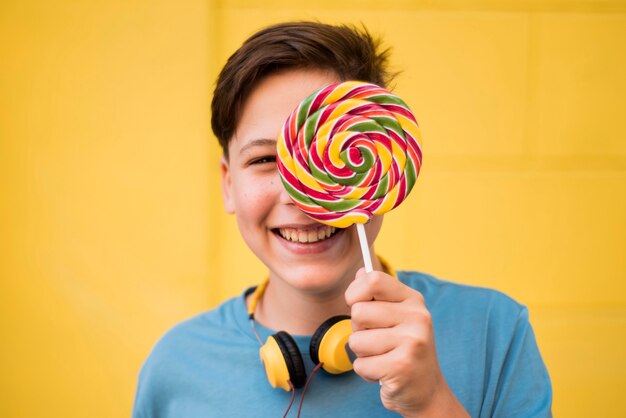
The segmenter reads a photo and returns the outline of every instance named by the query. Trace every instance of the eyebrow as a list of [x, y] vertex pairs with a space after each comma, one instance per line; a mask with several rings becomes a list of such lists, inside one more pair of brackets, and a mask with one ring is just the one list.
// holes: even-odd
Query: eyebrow
[[275, 147], [276, 145], [276, 141], [275, 139], [263, 138], [258, 138], [260, 139], [255, 139], [249, 142], [241, 148], [239, 152], [243, 153], [247, 151], [251, 148], [258, 146], [270, 146]]

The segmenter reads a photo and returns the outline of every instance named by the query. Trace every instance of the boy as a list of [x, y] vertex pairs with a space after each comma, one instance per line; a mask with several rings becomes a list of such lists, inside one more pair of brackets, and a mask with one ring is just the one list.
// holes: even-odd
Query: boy
[[[386, 68], [387, 56], [367, 32], [349, 27], [300, 22], [271, 26], [250, 37], [229, 59], [218, 78], [212, 105], [212, 126], [224, 152], [221, 164], [223, 198], [226, 210], [236, 216], [241, 236], [269, 271], [269, 280], [214, 309], [176, 326], [159, 341], [141, 371], [133, 417], [286, 416], [297, 394], [303, 416], [506, 417], [551, 417], [551, 386], [528, 320], [526, 309], [499, 292], [454, 284], [415, 272], [396, 272], [378, 258], [374, 259], [374, 272], [365, 274], [355, 227], [339, 229], [319, 224], [304, 215], [293, 203], [281, 183], [276, 168], [276, 138], [287, 116], [306, 96], [331, 83], [355, 79], [386, 86], [390, 78]], [[333, 374], [319, 371], [327, 334], [332, 336], [350, 314], [346, 349], [338, 342], [339, 356], [352, 358], [353, 372]], [[365, 226], [371, 251], [383, 220], [379, 215]]]

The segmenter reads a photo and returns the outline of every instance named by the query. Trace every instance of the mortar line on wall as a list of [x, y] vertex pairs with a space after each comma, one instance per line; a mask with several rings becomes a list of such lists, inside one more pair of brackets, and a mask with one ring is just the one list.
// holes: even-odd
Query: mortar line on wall
[[533, 27], [532, 26], [532, 13], [527, 13], [527, 28], [526, 51], [526, 67], [525, 82], [526, 84], [524, 100], [524, 110], [522, 130], [523, 130], [522, 136], [521, 153], [522, 158], [528, 158], [530, 155], [530, 122], [532, 109], [531, 100], [533, 86], [532, 79], [532, 61], [533, 55], [531, 51], [533, 47], [532, 36]]
[[[213, 294], [207, 296], [207, 300], [210, 306], [216, 306], [221, 300], [222, 288], [220, 279], [224, 272], [222, 249], [218, 244], [218, 239], [222, 236], [223, 230], [222, 224], [218, 219], [217, 206], [213, 204], [211, 212], [206, 215], [211, 217], [209, 224], [213, 226], [214, 234], [207, 230], [208, 250], [207, 258], [215, 260], [209, 267], [207, 280], [208, 284], [207, 288], [213, 288]], [[209, 70], [209, 103], [212, 97], [214, 83], [218, 73], [218, 62], [217, 58], [220, 54], [222, 2], [221, 0], [209, 0], [209, 12], [207, 34], [208, 38]], [[219, 191], [219, 175], [218, 170], [219, 156], [208, 156], [209, 165], [207, 175], [215, 179], [210, 183], [214, 190], [208, 189], [209, 199], [212, 195], [215, 201], [221, 199]], [[215, 145], [216, 139], [211, 130], [211, 125], [209, 120], [209, 130], [206, 137], [208, 141], [213, 142], [213, 146], [209, 145], [209, 152], [213, 149], [218, 149]], [[211, 112], [209, 104], [208, 115], [210, 120]]]
[[312, 9], [309, 3], [296, 3], [283, 0], [222, 0], [223, 6], [233, 9], [257, 9], [265, 11], [269, 9], [280, 10], [289, 9], [301, 11], [324, 10], [331, 10], [336, 11], [340, 10], [349, 11], [357, 9], [380, 10], [396, 10], [457, 12], [500, 12], [523, 13], [549, 12], [566, 13], [621, 13], [626, 12], [626, 3], [619, 0], [605, 0], [601, 1], [587, 0], [573, 0], [569, 1], [555, 0], [522, 0], [505, 2], [501, 0], [476, 0], [469, 2], [462, 0], [396, 0], [392, 2], [381, 2], [377, 0], [345, 0], [341, 2], [331, 2], [320, 4], [317, 9]]
[[537, 18], [536, 13], [528, 13], [528, 20], [527, 60], [527, 84], [526, 95], [524, 131], [522, 146], [522, 154], [523, 158], [532, 160], [536, 142], [536, 137], [538, 134], [537, 123], [541, 119], [537, 117], [536, 108], [536, 92], [538, 87], [539, 77], [537, 71], [538, 61], [537, 56], [539, 45], [536, 22]]

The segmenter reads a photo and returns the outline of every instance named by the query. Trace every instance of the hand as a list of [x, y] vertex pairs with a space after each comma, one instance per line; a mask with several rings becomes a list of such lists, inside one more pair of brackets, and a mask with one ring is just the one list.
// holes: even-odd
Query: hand
[[436, 352], [431, 316], [425, 305], [423, 296], [418, 292], [385, 273], [375, 271], [367, 273], [361, 268], [345, 293], [346, 302], [351, 308], [353, 334], [349, 337], [349, 347], [358, 357], [353, 364], [355, 372], [369, 382], [381, 382], [381, 400], [385, 407], [406, 417], [455, 416], [468, 416], [449, 388], [440, 369]]

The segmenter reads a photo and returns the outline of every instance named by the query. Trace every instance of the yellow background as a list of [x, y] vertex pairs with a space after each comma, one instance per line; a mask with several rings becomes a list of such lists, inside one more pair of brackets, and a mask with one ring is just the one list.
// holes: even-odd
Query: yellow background
[[398, 268], [419, 269], [451, 280], [498, 288], [527, 305], [554, 385], [554, 413], [563, 417], [625, 416], [626, 367], [626, 20], [625, 1], [454, 0], [428, 1], [319, 0], [315, 2], [186, 0], [0, 1], [0, 417], [122, 417], [130, 414], [138, 370], [154, 342], [174, 323], [211, 307], [261, 279], [265, 271], [240, 240], [234, 220], [222, 212], [218, 173], [219, 150], [209, 128], [209, 99], [217, 71], [238, 45], [259, 26], [287, 19], [319, 19], [326, 22], [362, 22], [393, 47], [392, 66], [402, 71], [395, 90], [413, 107], [423, 131], [425, 160], [417, 188], [405, 204], [388, 216], [377, 249]]

